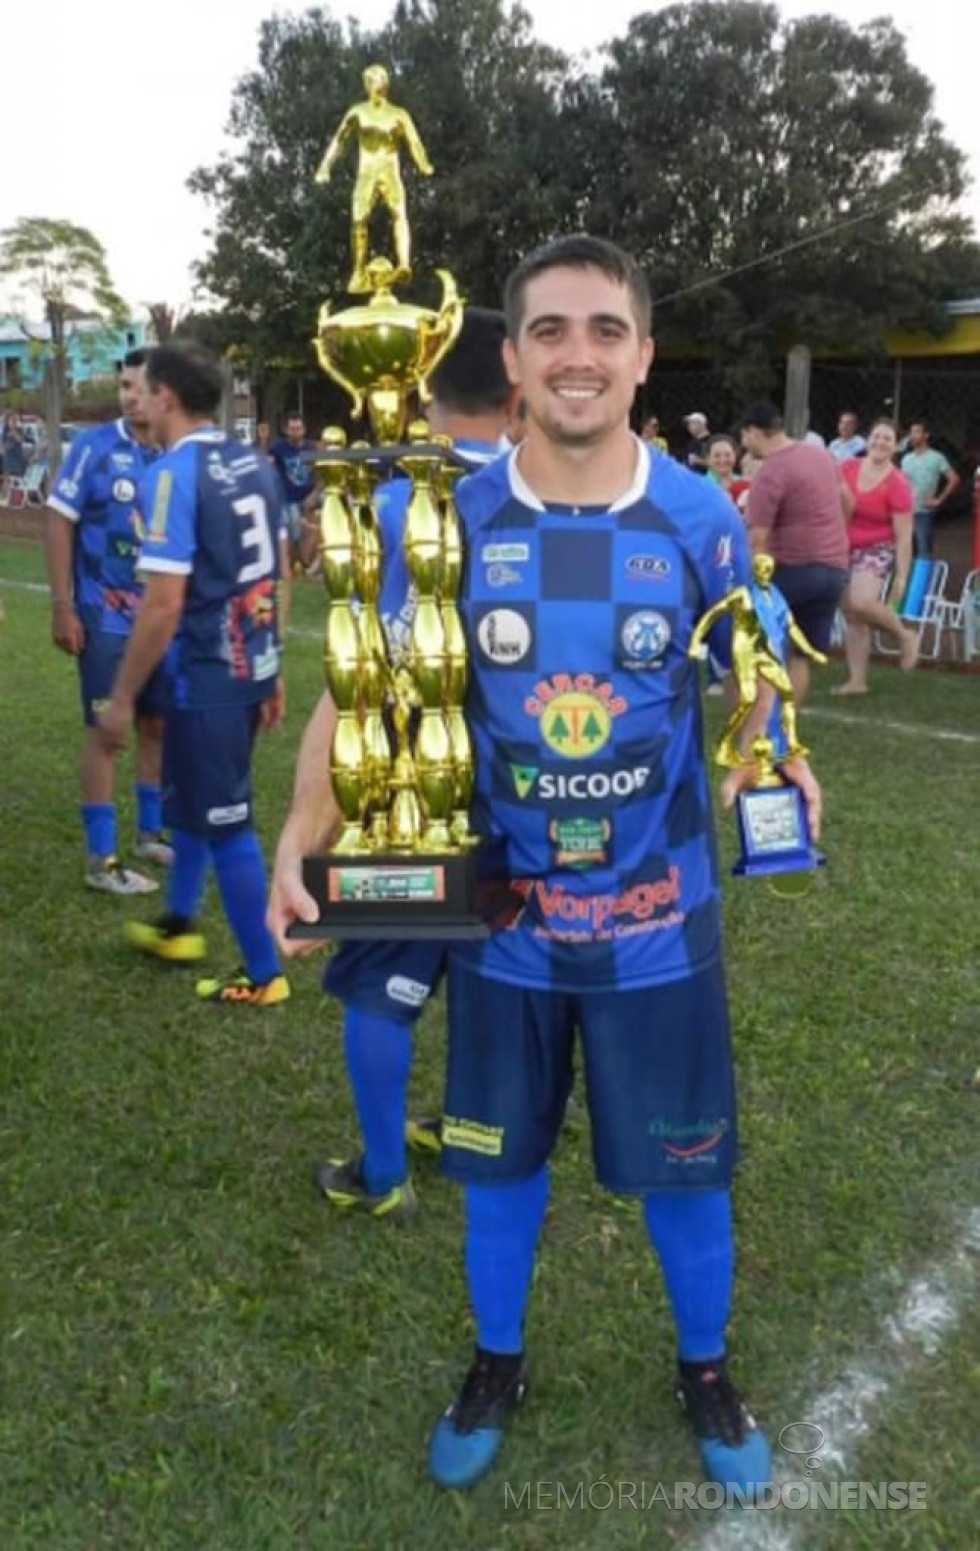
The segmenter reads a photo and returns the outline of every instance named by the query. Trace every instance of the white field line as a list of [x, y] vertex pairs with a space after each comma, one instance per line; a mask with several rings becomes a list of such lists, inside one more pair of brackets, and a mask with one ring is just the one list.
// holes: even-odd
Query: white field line
[[872, 717], [850, 715], [832, 710], [807, 706], [804, 717], [839, 723], [858, 729], [868, 727], [915, 737], [970, 744], [980, 744], [980, 733], [970, 733]]
[[[980, 1208], [973, 1208], [964, 1219], [955, 1249], [907, 1286], [894, 1312], [882, 1323], [883, 1338], [864, 1365], [851, 1367], [836, 1384], [801, 1405], [796, 1427], [806, 1424], [807, 1432], [791, 1433], [788, 1440], [815, 1440], [819, 1429], [824, 1441], [812, 1452], [821, 1463], [813, 1468], [809, 1481], [854, 1480], [854, 1448], [875, 1426], [886, 1407], [891, 1389], [924, 1360], [934, 1357], [980, 1289]], [[777, 1507], [771, 1510], [731, 1509], [696, 1543], [698, 1551], [797, 1551], [805, 1526], [798, 1511]], [[774, 1437], [774, 1483], [804, 1480], [808, 1461], [802, 1455], [783, 1454]], [[783, 1425], [784, 1434], [794, 1425], [788, 1422]], [[882, 1472], [874, 1471], [875, 1483]]]

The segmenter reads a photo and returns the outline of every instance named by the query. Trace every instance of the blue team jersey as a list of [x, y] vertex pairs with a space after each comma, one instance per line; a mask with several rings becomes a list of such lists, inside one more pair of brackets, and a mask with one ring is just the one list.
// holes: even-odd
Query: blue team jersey
[[304, 442], [298, 446], [283, 438], [271, 446], [269, 452], [281, 482], [282, 499], [291, 504], [301, 504], [314, 490], [316, 481], [312, 461], [316, 454], [316, 446], [311, 442]]
[[188, 581], [183, 613], [170, 658], [177, 707], [203, 709], [213, 706], [256, 703], [271, 694], [280, 668], [276, 589], [279, 567], [278, 539], [282, 528], [281, 500], [273, 471], [262, 455], [211, 427], [191, 433], [157, 461], [144, 478], [139, 497], [144, 536], [139, 565], [142, 571], [187, 575]]
[[[411, 485], [407, 478], [397, 478], [384, 484], [377, 493], [376, 504], [381, 528], [384, 559], [383, 581], [379, 609], [391, 652], [397, 659], [407, 647], [416, 605], [415, 588], [409, 577], [402, 543]], [[471, 471], [476, 471], [497, 460], [501, 455], [499, 445], [476, 440], [460, 439], [453, 444], [453, 449]]]
[[[473, 828], [488, 839], [483, 854], [487, 871], [510, 880], [524, 905], [515, 923], [481, 943], [460, 945], [458, 952], [483, 975], [535, 988], [569, 990], [639, 987], [688, 977], [712, 962], [720, 950], [720, 902], [708, 775], [703, 754], [698, 666], [687, 654], [694, 626], [708, 607], [751, 576], [748, 548], [737, 508], [722, 491], [665, 456], [641, 447], [635, 484], [612, 509], [545, 509], [523, 481], [513, 456], [464, 481], [457, 494], [466, 529], [467, 559], [461, 607], [470, 647], [469, 719], [477, 757]], [[711, 639], [714, 655], [727, 660], [729, 631], [722, 627]]]
[[75, 604], [94, 629], [128, 636], [142, 590], [136, 575], [139, 546], [137, 495], [141, 477], [159, 453], [134, 439], [123, 418], [80, 434], [73, 442], [47, 504], [78, 526], [74, 563]]

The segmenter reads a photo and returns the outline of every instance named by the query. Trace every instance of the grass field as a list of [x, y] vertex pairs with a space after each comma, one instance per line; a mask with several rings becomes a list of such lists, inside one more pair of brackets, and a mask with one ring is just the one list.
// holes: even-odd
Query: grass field
[[[460, 1196], [430, 1168], [416, 1169], [421, 1209], [411, 1226], [375, 1225], [331, 1215], [309, 1186], [313, 1160], [354, 1140], [334, 1008], [320, 995], [316, 962], [298, 966], [288, 1007], [249, 1015], [195, 1005], [188, 978], [128, 959], [118, 939], [124, 905], [83, 889], [75, 768], [80, 727], [73, 667], [49, 646], [38, 552], [0, 543], [2, 824], [3, 1407], [0, 1416], [0, 1548], [4, 1551], [358, 1551], [425, 1546], [427, 1551], [535, 1551], [542, 1547], [885, 1547], [967, 1551], [977, 1545], [980, 1501], [974, 1432], [980, 1419], [980, 1313], [964, 1297], [979, 1257], [961, 1253], [939, 1314], [910, 1314], [903, 1343], [893, 1325], [918, 1277], [935, 1301], [978, 1196], [980, 1094], [968, 1081], [980, 1061], [980, 854], [975, 829], [980, 780], [980, 680], [880, 670], [868, 701], [844, 707], [827, 696], [839, 666], [820, 675], [806, 728], [826, 790], [828, 873], [803, 901], [779, 901], [763, 886], [731, 881], [725, 905], [745, 1148], [736, 1192], [740, 1261], [733, 1339], [735, 1371], [771, 1436], [860, 1374], [877, 1376], [876, 1400], [827, 1439], [845, 1458], [821, 1477], [928, 1483], [926, 1512], [722, 1512], [605, 1506], [599, 1483], [697, 1482], [696, 1452], [669, 1394], [673, 1357], [668, 1309], [635, 1205], [606, 1198], [591, 1181], [587, 1125], [578, 1105], [562, 1139], [529, 1325], [534, 1391], [493, 1476], [466, 1497], [438, 1494], [425, 1478], [426, 1434], [457, 1384], [472, 1340], [460, 1267]], [[286, 809], [297, 741], [320, 684], [321, 590], [300, 588], [288, 666], [291, 718], [257, 756], [258, 809], [268, 850]], [[440, 1102], [441, 1008], [433, 1008], [421, 1027], [413, 1092], [420, 1109]], [[213, 963], [230, 968], [233, 950], [213, 897], [207, 915]], [[128, 765], [120, 793], [124, 835], [133, 817]], [[557, 1482], [569, 1499], [583, 1482], [585, 1507], [556, 1509]]]

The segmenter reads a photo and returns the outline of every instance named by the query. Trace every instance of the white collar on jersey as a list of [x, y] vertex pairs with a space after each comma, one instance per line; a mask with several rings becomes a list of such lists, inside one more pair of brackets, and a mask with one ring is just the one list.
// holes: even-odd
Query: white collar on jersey
[[[628, 508], [641, 499], [646, 491], [650, 475], [650, 454], [648, 446], [634, 432], [633, 439], [636, 450], [636, 465], [630, 486], [606, 508], [613, 513]], [[519, 464], [520, 444], [508, 455], [508, 474], [512, 495], [521, 503], [539, 511], [546, 510], [545, 504], [530, 487], [520, 471]]]
[[225, 440], [225, 433], [221, 428], [213, 425], [208, 425], [199, 428], [187, 434], [170, 447], [167, 451], [171, 452], [188, 443], [216, 443]]

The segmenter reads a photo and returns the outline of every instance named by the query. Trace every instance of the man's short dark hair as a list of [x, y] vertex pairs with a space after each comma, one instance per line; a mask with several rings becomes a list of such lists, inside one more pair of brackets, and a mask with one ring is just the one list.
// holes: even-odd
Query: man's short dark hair
[[297, 420], [302, 421], [305, 425], [305, 417], [302, 411], [298, 409], [292, 409], [286, 414], [284, 423], [288, 425], [292, 421]]
[[188, 340], [157, 345], [146, 352], [145, 364], [147, 385], [152, 389], [166, 387], [173, 392], [184, 410], [191, 415], [211, 416], [216, 413], [222, 396], [223, 384], [219, 363], [211, 353], [198, 343]]
[[465, 311], [459, 336], [448, 354], [432, 374], [430, 383], [434, 397], [443, 408], [468, 417], [501, 411], [509, 405], [512, 390], [504, 366], [502, 348], [506, 334], [503, 312], [479, 307], [468, 307]]
[[121, 369], [139, 368], [145, 364], [148, 352], [146, 348], [136, 348], [127, 352], [122, 359]]
[[766, 434], [772, 434], [784, 430], [784, 422], [778, 407], [770, 401], [760, 401], [749, 406], [740, 419], [739, 431], [751, 428], [757, 429]]
[[613, 281], [627, 287], [641, 339], [651, 334], [652, 304], [646, 276], [632, 257], [611, 242], [585, 234], [580, 234], [556, 239], [538, 248], [524, 258], [510, 274], [505, 284], [504, 303], [508, 337], [517, 340], [523, 318], [526, 289], [530, 281], [553, 268], [597, 269]]
[[931, 428], [929, 423], [925, 417], [919, 416], [914, 416], [909, 423], [909, 428], [917, 426], [921, 428], [927, 435], [931, 435]]

